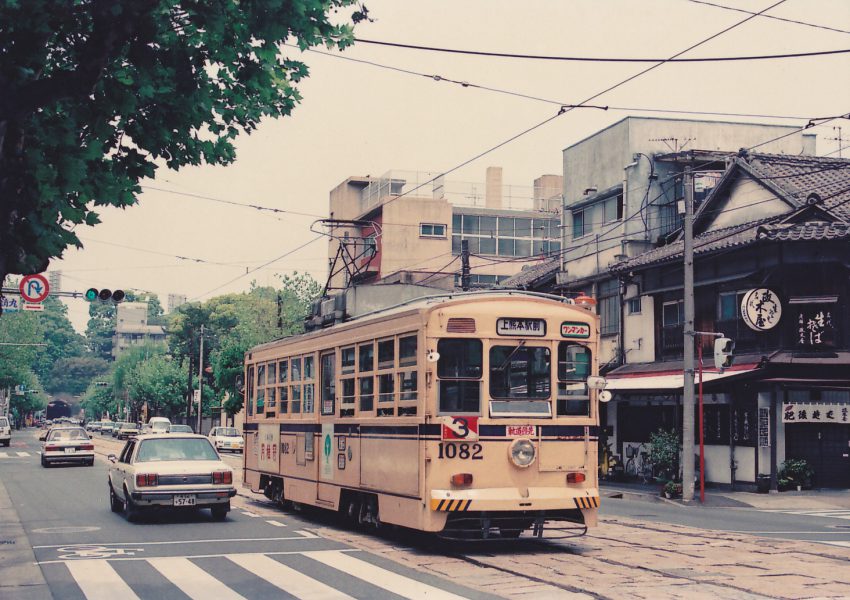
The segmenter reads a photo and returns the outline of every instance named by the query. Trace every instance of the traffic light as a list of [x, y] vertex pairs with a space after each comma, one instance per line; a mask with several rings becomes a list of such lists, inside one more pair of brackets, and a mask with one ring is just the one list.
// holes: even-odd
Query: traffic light
[[111, 300], [116, 303], [123, 301], [125, 297], [125, 292], [122, 290], [115, 290], [113, 291], [105, 288], [99, 290], [95, 288], [89, 288], [85, 294], [85, 299], [90, 302], [97, 300], [106, 301]]
[[715, 367], [721, 372], [732, 365], [734, 357], [734, 350], [735, 344], [733, 340], [725, 337], [715, 339], [714, 345], [714, 357]]

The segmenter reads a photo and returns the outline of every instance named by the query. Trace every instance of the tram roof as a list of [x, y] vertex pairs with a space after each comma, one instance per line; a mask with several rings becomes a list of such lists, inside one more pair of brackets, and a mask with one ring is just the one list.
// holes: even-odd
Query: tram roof
[[[444, 304], [472, 300], [520, 298], [554, 301], [578, 308], [569, 299], [554, 295], [523, 290], [501, 290], [495, 291], [485, 290], [469, 292], [447, 292], [443, 294], [436, 294], [412, 299], [356, 316], [330, 326], [303, 333], [283, 337], [252, 347], [247, 353], [252, 353], [271, 346], [284, 340], [298, 340], [329, 333], [350, 325], [366, 323], [371, 321], [430, 308]], [[592, 312], [586, 314], [595, 316]]]

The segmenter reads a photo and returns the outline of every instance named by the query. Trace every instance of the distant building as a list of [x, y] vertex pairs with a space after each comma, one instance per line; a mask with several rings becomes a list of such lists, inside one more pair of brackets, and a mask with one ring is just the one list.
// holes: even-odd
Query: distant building
[[534, 186], [503, 186], [501, 167], [489, 167], [485, 184], [447, 181], [432, 174], [391, 171], [380, 177], [350, 177], [330, 192], [330, 215], [332, 219], [357, 220], [356, 224], [334, 226], [329, 244], [329, 257], [332, 288], [342, 288], [351, 283], [410, 283], [450, 289], [460, 286], [460, 258], [462, 241], [467, 240], [471, 257], [471, 287], [490, 287], [516, 273], [526, 264], [534, 264], [560, 251], [560, 215], [562, 177], [555, 175], [545, 175], [537, 179]]
[[50, 271], [46, 273], [51, 293], [52, 292], [57, 292], [61, 291], [61, 271]]
[[165, 342], [165, 332], [161, 326], [153, 325], [148, 325], [148, 304], [143, 302], [128, 302], [117, 305], [116, 329], [113, 338], [112, 353], [113, 359], [117, 358], [122, 352], [131, 346], [138, 345], [148, 342]]
[[187, 295], [183, 294], [168, 294], [167, 305], [167, 312], [171, 313], [179, 307], [187, 302]]

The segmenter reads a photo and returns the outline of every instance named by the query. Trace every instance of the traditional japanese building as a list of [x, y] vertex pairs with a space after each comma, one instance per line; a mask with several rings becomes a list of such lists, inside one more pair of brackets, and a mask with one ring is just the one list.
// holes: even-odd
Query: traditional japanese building
[[[696, 211], [694, 231], [695, 331], [721, 333], [736, 343], [733, 367], [720, 373], [713, 366], [713, 337], [698, 337], [704, 356], [706, 480], [721, 483], [755, 483], [759, 475], [770, 475], [775, 486], [779, 466], [789, 458], [805, 458], [814, 469], [814, 486], [850, 488], [850, 159], [743, 153], [729, 160], [727, 168]], [[610, 270], [624, 289], [623, 336], [627, 358], [630, 348], [639, 348], [643, 361], [629, 361], [607, 374], [614, 397], [604, 416], [616, 448], [627, 454], [626, 448], [648, 443], [651, 431], [680, 428], [683, 379], [683, 240], [680, 232], [667, 239], [668, 244], [614, 264]], [[714, 153], [680, 153], [687, 163], [718, 163]]]

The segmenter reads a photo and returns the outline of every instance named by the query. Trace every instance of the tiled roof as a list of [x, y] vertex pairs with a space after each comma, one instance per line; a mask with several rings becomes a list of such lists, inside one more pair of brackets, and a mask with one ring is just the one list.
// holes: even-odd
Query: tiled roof
[[811, 222], [795, 224], [776, 224], [760, 226], [755, 238], [775, 241], [820, 241], [850, 239], [850, 224], [846, 223]]
[[811, 194], [817, 194], [823, 201], [822, 208], [845, 220], [850, 221], [850, 159], [823, 157], [778, 155], [774, 154], [754, 154], [749, 155], [745, 160], [755, 176], [770, 182], [803, 205]]
[[534, 284], [539, 281], [548, 277], [553, 277], [560, 268], [560, 257], [547, 259], [536, 265], [524, 267], [520, 272], [502, 281], [498, 286], [499, 288], [522, 289]]

